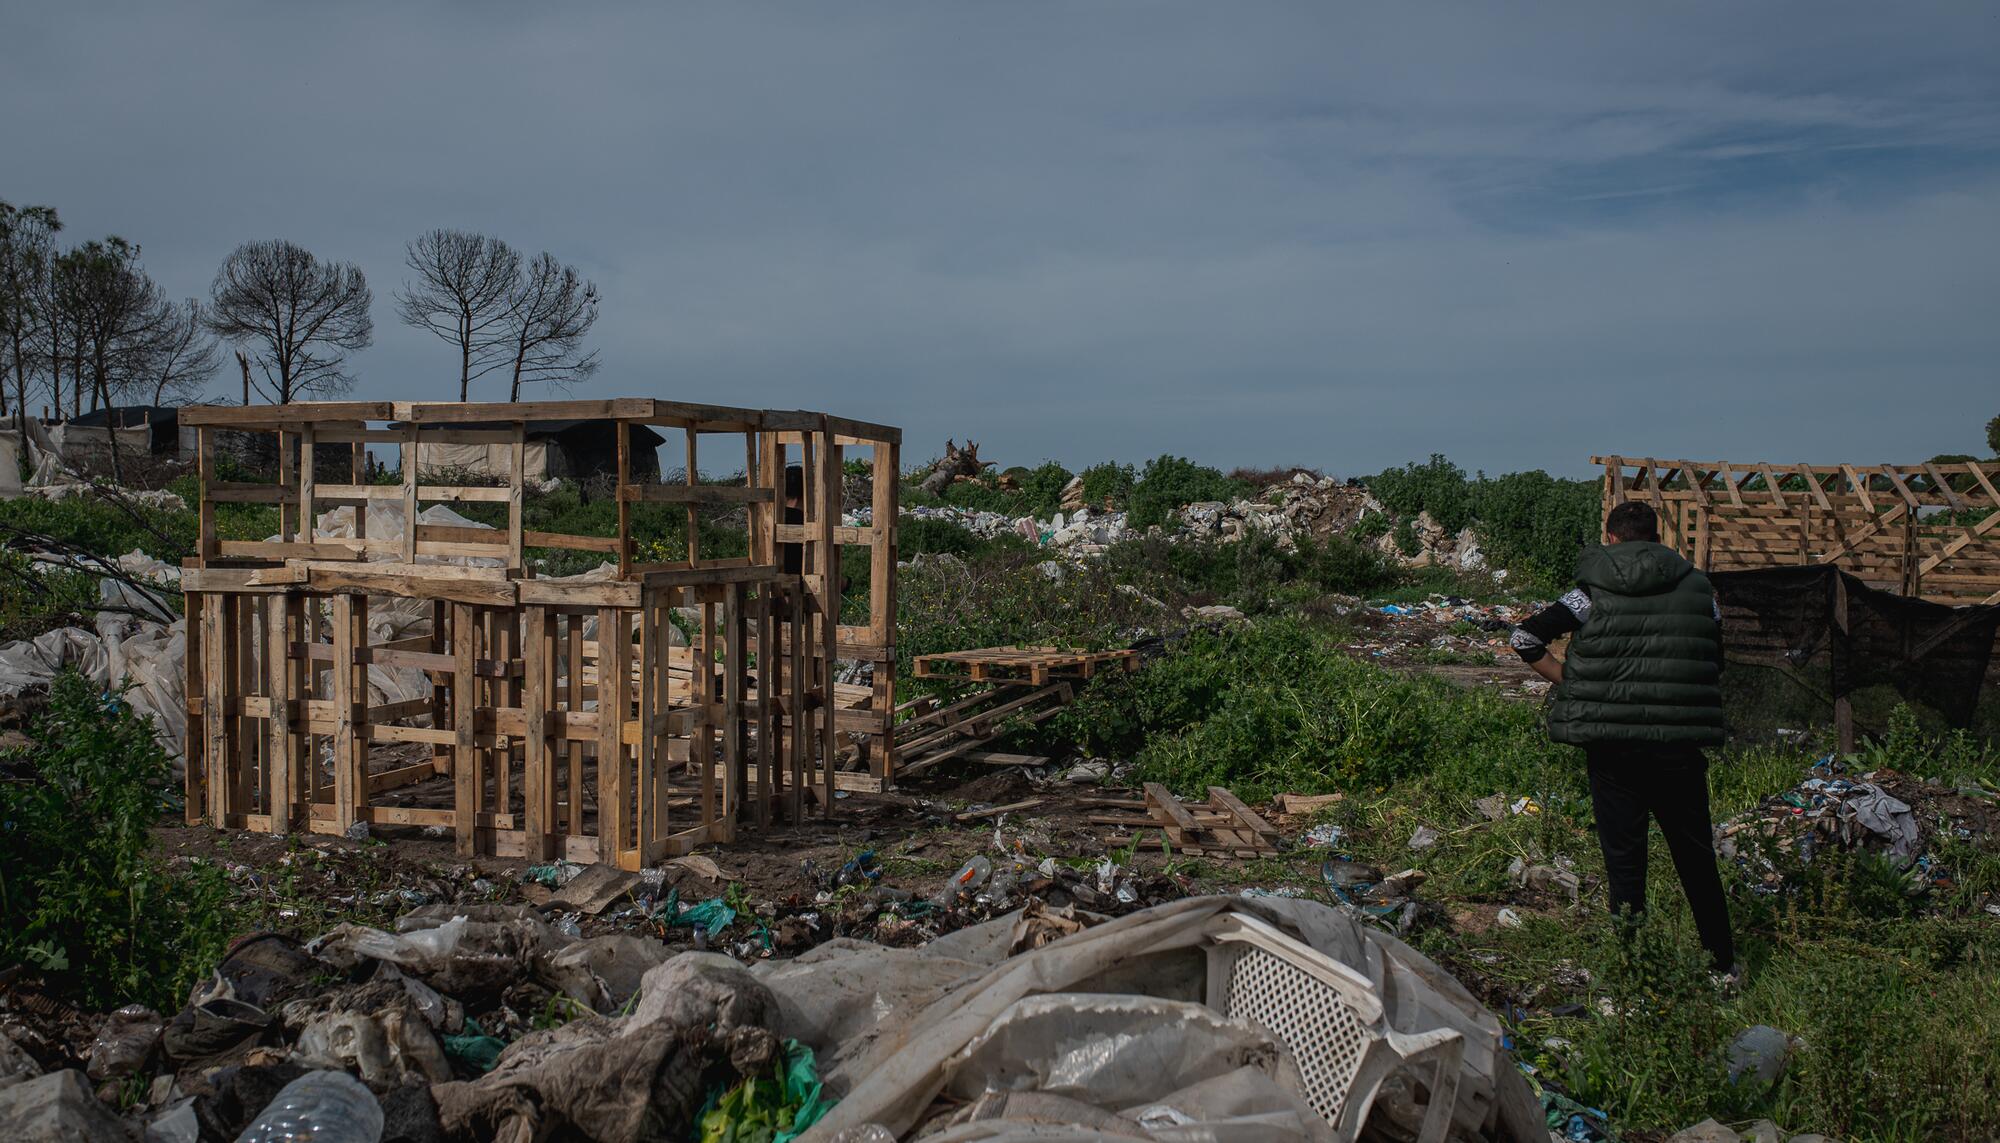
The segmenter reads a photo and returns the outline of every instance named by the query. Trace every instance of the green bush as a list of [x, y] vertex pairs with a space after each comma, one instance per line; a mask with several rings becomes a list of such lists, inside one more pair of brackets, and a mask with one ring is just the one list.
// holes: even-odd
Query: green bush
[[1294, 619], [1272, 617], [1227, 630], [1193, 632], [1145, 669], [1133, 675], [1101, 678], [1088, 687], [1064, 724], [1094, 752], [1134, 757], [1142, 775], [1180, 790], [1227, 784], [1247, 799], [1284, 791], [1311, 792], [1383, 784], [1421, 774], [1449, 774], [1454, 785], [1483, 793], [1571, 759], [1570, 752], [1547, 741], [1538, 709], [1483, 690], [1464, 690], [1434, 678], [1403, 678], [1351, 658], [1329, 635]]
[[926, 553], [970, 554], [981, 546], [980, 539], [963, 526], [946, 519], [913, 517], [902, 520], [897, 530], [898, 554], [903, 558]]
[[1364, 482], [1377, 499], [1394, 515], [1407, 521], [1426, 511], [1448, 533], [1455, 534], [1473, 519], [1471, 488], [1464, 471], [1439, 454], [1433, 454], [1428, 461], [1388, 469]]
[[1598, 541], [1600, 530], [1600, 487], [1598, 481], [1557, 479], [1538, 469], [1491, 478], [1482, 477], [1471, 486], [1471, 507], [1477, 532], [1491, 564], [1523, 570], [1545, 588], [1569, 583], [1573, 577], [1577, 558], [1585, 547]]
[[1405, 517], [1398, 522], [1393, 533], [1394, 541], [1399, 551], [1406, 556], [1416, 556], [1421, 550], [1421, 543], [1416, 533], [1412, 518]]
[[1081, 474], [1082, 491], [1086, 504], [1093, 508], [1103, 507], [1122, 508], [1128, 504], [1136, 479], [1135, 470], [1131, 465], [1105, 462], [1085, 468]]
[[1061, 510], [1063, 490], [1073, 478], [1073, 474], [1054, 461], [1045, 461], [1042, 465], [1019, 474], [1020, 494], [1029, 514], [1042, 518], [1046, 518]]
[[49, 701], [28, 725], [28, 745], [6, 752], [6, 768], [27, 777], [0, 785], [0, 837], [4, 837], [4, 860], [0, 860], [0, 962], [24, 961], [38, 968], [59, 993], [98, 1011], [137, 1001], [169, 1012], [179, 1007], [190, 984], [219, 960], [231, 930], [222, 873], [211, 864], [176, 872], [153, 850], [150, 831], [159, 818], [171, 773], [170, 761], [155, 740], [151, 721], [71, 670], [55, 678]]
[[1200, 465], [1181, 457], [1163, 455], [1147, 463], [1129, 495], [1130, 525], [1141, 529], [1168, 522], [1176, 511], [1187, 504], [1208, 501], [1228, 501], [1251, 492], [1247, 486], [1232, 480], [1217, 469]]
[[1401, 582], [1404, 572], [1375, 550], [1346, 536], [1332, 535], [1316, 543], [1308, 541], [1301, 543], [1302, 573], [1320, 591], [1361, 596], [1367, 596]]

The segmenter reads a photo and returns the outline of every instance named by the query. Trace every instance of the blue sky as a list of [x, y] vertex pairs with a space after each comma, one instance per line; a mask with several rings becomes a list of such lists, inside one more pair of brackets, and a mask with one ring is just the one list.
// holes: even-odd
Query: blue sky
[[432, 226], [483, 230], [575, 263], [603, 289], [602, 372], [580, 395], [652, 395], [838, 412], [903, 425], [913, 460], [969, 435], [1005, 464], [1182, 454], [1225, 466], [1299, 463], [1355, 474], [1441, 450], [1469, 468], [1581, 471], [1591, 453], [1793, 461], [1889, 461], [1974, 449], [2000, 404], [2000, 9], [1981, 4], [1726, 3], [1666, 5], [1011, 4], [522, 5], [12, 4], [0, 45], [0, 199], [57, 205], [74, 239], [115, 232], [142, 243], [148, 268], [177, 294], [199, 294], [238, 241], [282, 236], [363, 267], [376, 291], [376, 344], [354, 358], [358, 397], [450, 397], [453, 352], [394, 321], [404, 242]]

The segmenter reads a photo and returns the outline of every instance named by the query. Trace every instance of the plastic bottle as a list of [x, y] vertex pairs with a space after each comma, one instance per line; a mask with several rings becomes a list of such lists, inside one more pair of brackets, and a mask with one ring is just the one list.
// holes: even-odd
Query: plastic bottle
[[982, 855], [973, 857], [950, 878], [933, 899], [936, 905], [943, 907], [955, 902], [961, 895], [975, 891], [987, 881], [992, 871], [991, 862]]
[[310, 1072], [286, 1085], [237, 1139], [235, 1143], [380, 1143], [384, 1127], [384, 1115], [374, 1095], [357, 1079], [345, 1072], [327, 1070]]

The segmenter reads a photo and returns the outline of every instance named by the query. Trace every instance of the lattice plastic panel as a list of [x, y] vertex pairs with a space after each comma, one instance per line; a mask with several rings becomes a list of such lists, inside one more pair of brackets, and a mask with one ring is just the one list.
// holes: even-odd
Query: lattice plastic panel
[[1371, 1035], [1337, 991], [1286, 959], [1251, 945], [1237, 958], [1228, 983], [1226, 1015], [1257, 1020], [1283, 1041], [1295, 1056], [1305, 1085], [1307, 1102], [1330, 1123], [1337, 1122]]

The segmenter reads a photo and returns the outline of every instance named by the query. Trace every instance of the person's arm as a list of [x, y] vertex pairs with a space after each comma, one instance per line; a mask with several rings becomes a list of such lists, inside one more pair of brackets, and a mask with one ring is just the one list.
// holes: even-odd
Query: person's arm
[[1562, 662], [1549, 653], [1548, 644], [1580, 629], [1589, 614], [1590, 604], [1588, 595], [1580, 589], [1573, 589], [1556, 602], [1537, 612], [1515, 628], [1510, 637], [1510, 645], [1527, 665], [1539, 675], [1553, 683], [1559, 684], [1563, 677]]

